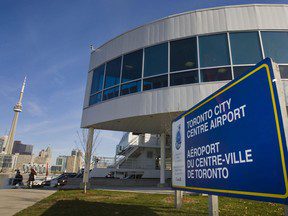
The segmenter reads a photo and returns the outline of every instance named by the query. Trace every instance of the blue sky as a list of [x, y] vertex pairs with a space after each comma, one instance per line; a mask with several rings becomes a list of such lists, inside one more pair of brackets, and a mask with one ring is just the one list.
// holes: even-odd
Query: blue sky
[[[0, 0], [1, 5], [0, 10], [0, 135], [4, 134], [6, 130], [9, 131], [13, 115], [13, 107], [18, 99], [19, 93], [24, 76], [27, 75], [27, 83], [23, 103], [23, 111], [20, 115], [16, 136], [17, 139], [34, 145], [34, 153], [38, 154], [41, 149], [51, 145], [54, 160], [58, 154], [70, 154], [71, 149], [77, 147], [74, 141], [78, 141], [77, 132], [80, 128], [81, 114], [89, 60], [89, 45], [99, 46], [108, 40], [126, 31], [138, 26], [169, 15], [196, 9], [230, 4], [257, 3], [288, 3], [288, 0], [261, 1], [245, 0], [179, 0], [175, 1], [165, 0], [83, 0], [79, 1], [67, 0], [50, 1], [22, 0]], [[115, 147], [122, 135], [120, 132], [105, 131], [101, 133], [102, 141], [97, 150], [97, 155], [106, 156], [113, 156]]]

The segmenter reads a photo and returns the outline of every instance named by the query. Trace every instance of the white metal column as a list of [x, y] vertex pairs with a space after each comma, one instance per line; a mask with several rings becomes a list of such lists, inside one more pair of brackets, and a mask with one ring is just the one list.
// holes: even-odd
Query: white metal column
[[160, 185], [164, 185], [165, 183], [165, 171], [166, 157], [166, 153], [165, 149], [166, 145], [166, 134], [164, 133], [162, 133], [160, 139], [161, 153], [160, 158], [161, 156], [160, 172]]
[[86, 143], [85, 160], [85, 165], [83, 178], [84, 188], [84, 193], [86, 193], [87, 185], [87, 184], [89, 181], [89, 174], [91, 158], [92, 148], [93, 143], [94, 129], [95, 128], [91, 127], [89, 129], [87, 143]]
[[145, 134], [140, 134], [138, 137], [138, 145], [141, 146], [145, 144]]

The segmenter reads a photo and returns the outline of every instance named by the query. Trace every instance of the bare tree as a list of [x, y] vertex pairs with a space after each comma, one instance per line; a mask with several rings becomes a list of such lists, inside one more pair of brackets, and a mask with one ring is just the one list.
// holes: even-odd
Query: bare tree
[[[85, 158], [86, 154], [85, 155], [86, 150], [86, 146], [88, 134], [88, 130], [87, 129], [83, 129], [79, 132], [78, 130], [77, 133], [78, 142], [76, 141], [74, 141], [74, 142], [78, 149], [79, 147], [79, 143], [81, 146], [81, 148], [84, 154], [84, 156], [83, 158], [85, 162]], [[91, 155], [93, 156], [96, 150], [100, 145], [102, 141], [101, 132], [100, 130], [95, 130], [94, 133], [94, 138], [92, 144], [92, 153]], [[90, 165], [92, 165], [93, 161], [90, 161]], [[92, 157], [91, 158], [92, 160]]]

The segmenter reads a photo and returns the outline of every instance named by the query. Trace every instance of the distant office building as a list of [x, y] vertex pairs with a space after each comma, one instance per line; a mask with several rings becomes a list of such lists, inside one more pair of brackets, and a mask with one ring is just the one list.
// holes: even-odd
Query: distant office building
[[[53, 170], [55, 168], [55, 172], [56, 171], [59, 171], [64, 172], [66, 169], [67, 160], [67, 156], [60, 155], [62, 156], [58, 156], [56, 159], [56, 164], [57, 168], [56, 169], [54, 166]], [[52, 166], [51, 168], [51, 172], [52, 172]], [[60, 170], [59, 168], [60, 166]]]
[[46, 150], [43, 149], [40, 151], [38, 156], [34, 158], [34, 163], [38, 164], [42, 164], [46, 165], [47, 163], [49, 164], [51, 163], [52, 153], [51, 148], [49, 147], [47, 147]]
[[15, 165], [17, 162], [17, 155], [5, 154], [0, 154], [0, 172], [10, 172], [14, 170]]
[[66, 167], [66, 171], [69, 172], [77, 172], [82, 168], [83, 164], [83, 155], [81, 150], [77, 149], [73, 149], [70, 156], [67, 157]]
[[9, 136], [5, 135], [1, 137], [0, 138], [0, 153], [5, 152], [6, 143], [8, 138], [8, 137]]
[[[82, 168], [83, 164], [83, 154], [81, 150], [77, 149], [73, 149], [71, 153], [71, 156], [64, 156], [64, 155], [57, 157], [56, 162], [56, 166], [53, 166], [53, 171], [55, 168], [55, 171], [68, 172], [77, 172]], [[52, 170], [52, 167], [51, 168]]]
[[54, 165], [52, 166], [51, 167], [51, 172], [53, 173], [57, 173], [64, 172], [62, 170], [62, 166], [60, 165]]
[[71, 153], [71, 156], [77, 156], [77, 149], [73, 149]]
[[0, 170], [3, 172], [8, 172], [17, 169], [23, 170], [23, 164], [30, 163], [32, 163], [33, 159], [33, 155], [32, 153], [33, 149], [33, 145], [24, 144], [20, 141], [14, 141], [12, 152], [12, 154], [7, 154], [7, 148], [8, 136], [4, 136], [0, 137], [0, 154], [1, 152], [0, 159]]
[[33, 155], [22, 155], [16, 154], [17, 158], [17, 161], [16, 161], [14, 169], [18, 169], [22, 171], [24, 171], [23, 165], [26, 164], [32, 164], [33, 162]]
[[20, 141], [14, 141], [13, 149], [12, 150], [12, 154], [16, 154], [17, 153], [21, 155], [32, 155], [33, 149], [33, 145], [24, 144]]

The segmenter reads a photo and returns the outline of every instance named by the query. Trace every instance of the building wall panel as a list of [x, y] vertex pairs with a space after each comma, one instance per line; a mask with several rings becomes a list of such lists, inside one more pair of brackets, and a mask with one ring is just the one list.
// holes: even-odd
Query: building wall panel
[[256, 7], [258, 18], [257, 16], [258, 20], [259, 28], [268, 29], [286, 29], [288, 28], [287, 11], [287, 7], [280, 6], [274, 5], [276, 6], [271, 6], [261, 5], [263, 6]]
[[242, 6], [230, 8], [230, 7], [225, 9], [226, 18], [227, 22], [227, 29], [230, 31], [239, 30], [256, 29], [258, 28], [256, 12], [255, 11], [255, 6], [251, 5], [253, 6]]
[[88, 73], [85, 92], [84, 101], [84, 107], [88, 107], [89, 106], [90, 92], [91, 87], [92, 83], [93, 72], [89, 72], [91, 73]]
[[203, 99], [210, 94], [219, 88], [227, 82], [220, 82], [218, 83], [196, 84], [189, 85], [173, 87], [150, 91], [145, 92], [117, 98], [90, 107], [83, 110], [82, 123], [82, 127], [86, 127], [90, 125], [96, 124], [101, 122], [110, 121], [117, 119], [127, 118], [135, 116], [152, 115], [160, 113], [165, 113], [182, 111], [186, 110], [196, 103]]
[[288, 7], [281, 5], [242, 5], [240, 6], [234, 6], [212, 9], [208, 9], [185, 13], [169, 17], [137, 28], [121, 35], [101, 46], [99, 51], [95, 52], [91, 55], [90, 68], [91, 69], [99, 65], [124, 53], [130, 52], [137, 49], [166, 41], [189, 36], [228, 31], [250, 30], [265, 29], [288, 29]]
[[[241, 6], [232, 6], [213, 9], [208, 9], [190, 12], [168, 17], [164, 19], [148, 24], [125, 33], [108, 42], [92, 53], [89, 66], [90, 70], [103, 63], [121, 55], [142, 48], [167, 41], [195, 35], [210, 34], [229, 31], [234, 31], [284, 29], [288, 29], [288, 7], [284, 5], [243, 5]], [[86, 127], [97, 124], [109, 122], [114, 122], [109, 128], [119, 129], [123, 128], [122, 119], [128, 128], [139, 126], [139, 128], [146, 123], [139, 122], [139, 117], [148, 115], [152, 116], [157, 115], [151, 122], [150, 128], [156, 129], [158, 123], [164, 119], [160, 114], [167, 114], [180, 112], [188, 109], [210, 94], [214, 92], [228, 82], [216, 82], [195, 84], [171, 87], [128, 95], [117, 98], [97, 104], [88, 108], [89, 102], [89, 97], [92, 78], [92, 73], [88, 73], [88, 77], [84, 102], [84, 107], [82, 119], [82, 127]], [[288, 81], [283, 82], [286, 98], [286, 103], [288, 107]]]

